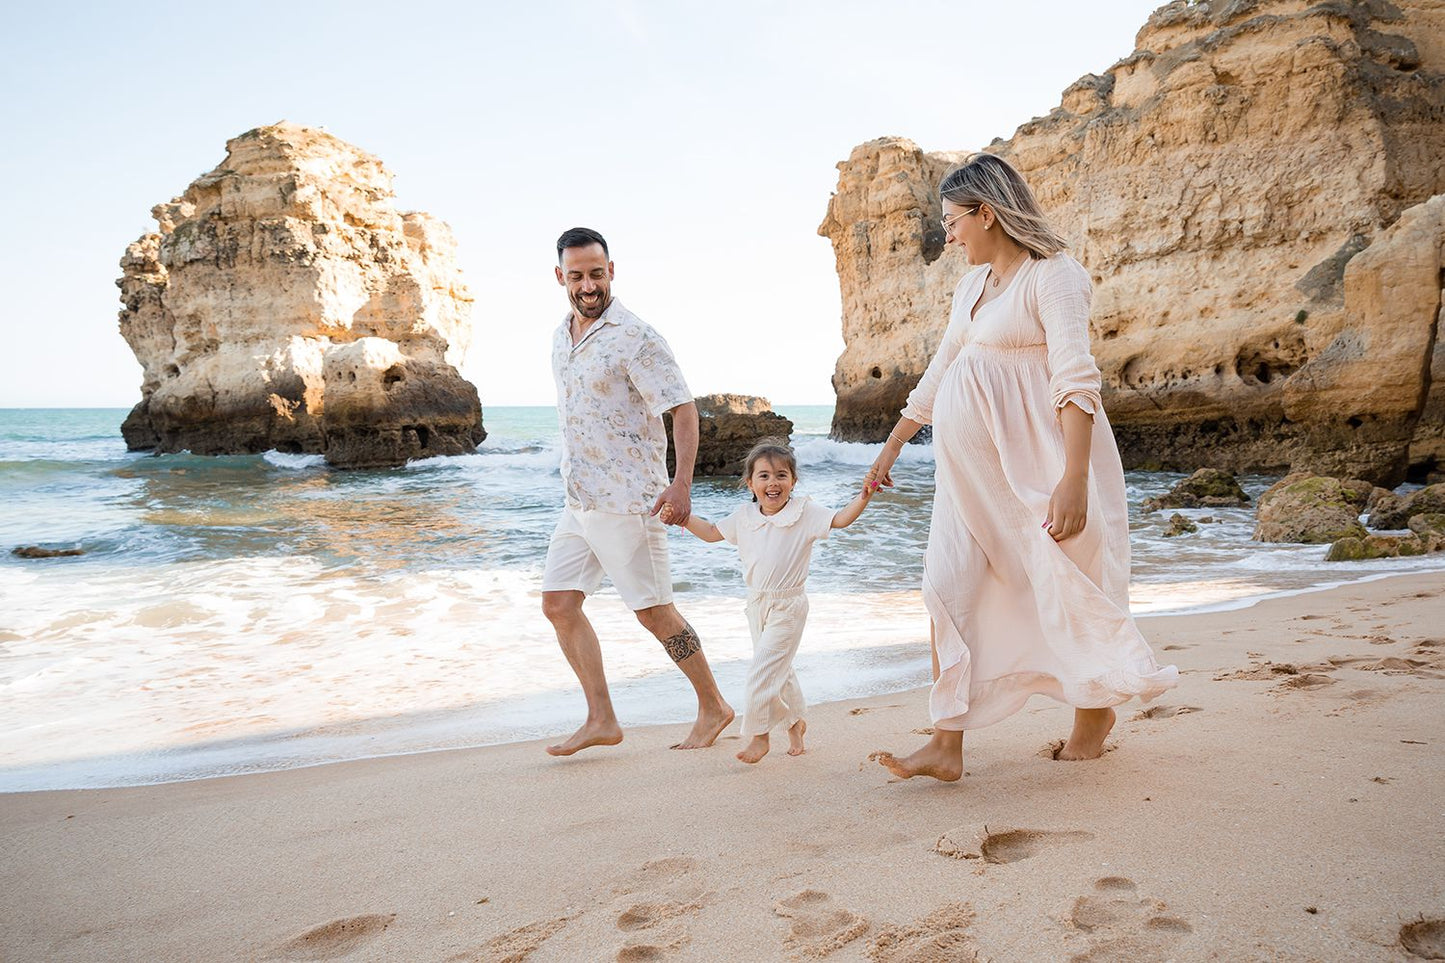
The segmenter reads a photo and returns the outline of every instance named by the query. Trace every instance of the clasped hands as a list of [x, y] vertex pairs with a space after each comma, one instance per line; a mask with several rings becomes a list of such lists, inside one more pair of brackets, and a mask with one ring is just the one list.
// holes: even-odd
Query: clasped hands
[[690, 485], [674, 481], [658, 497], [649, 514], [658, 517], [664, 524], [684, 526], [690, 517]]

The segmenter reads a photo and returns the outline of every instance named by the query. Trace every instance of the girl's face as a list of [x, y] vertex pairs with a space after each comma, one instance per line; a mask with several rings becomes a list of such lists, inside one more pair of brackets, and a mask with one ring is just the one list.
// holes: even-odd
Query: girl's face
[[795, 477], [786, 464], [777, 463], [767, 457], [759, 457], [753, 466], [752, 473], [748, 480], [748, 487], [756, 499], [763, 514], [771, 515], [782, 509], [787, 503], [795, 483]]

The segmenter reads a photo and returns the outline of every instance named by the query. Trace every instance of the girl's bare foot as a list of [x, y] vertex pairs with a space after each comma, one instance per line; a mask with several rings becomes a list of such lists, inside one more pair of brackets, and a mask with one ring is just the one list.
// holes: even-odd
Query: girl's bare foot
[[1069, 738], [1056, 757], [1060, 760], [1075, 761], [1095, 759], [1102, 755], [1105, 741], [1116, 720], [1116, 712], [1111, 708], [1098, 709], [1076, 709], [1074, 726]]
[[770, 746], [769, 734], [761, 734], [753, 737], [747, 746], [736, 754], [737, 759], [749, 764], [756, 764], [768, 753]]
[[958, 781], [963, 774], [963, 731], [936, 730], [929, 743], [915, 753], [901, 759], [888, 752], [875, 752], [868, 757], [878, 762], [899, 778], [904, 779], [920, 776], [927, 776], [943, 781]]
[[805, 753], [804, 738], [806, 730], [806, 722], [800, 719], [788, 729], [790, 744], [787, 754], [791, 756], [797, 756]]

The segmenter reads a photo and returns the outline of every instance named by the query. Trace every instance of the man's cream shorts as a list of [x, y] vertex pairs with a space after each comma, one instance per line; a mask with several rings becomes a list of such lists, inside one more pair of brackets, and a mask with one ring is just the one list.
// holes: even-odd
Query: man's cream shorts
[[550, 541], [543, 575], [542, 592], [576, 590], [590, 596], [601, 586], [604, 576], [609, 577], [625, 604], [634, 611], [672, 602], [672, 592], [666, 528], [655, 516], [636, 514], [617, 514], [578, 509], [567, 506], [564, 510]]

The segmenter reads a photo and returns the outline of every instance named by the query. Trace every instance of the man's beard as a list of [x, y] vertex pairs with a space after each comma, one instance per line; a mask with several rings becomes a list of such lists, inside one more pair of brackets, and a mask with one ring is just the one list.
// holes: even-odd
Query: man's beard
[[601, 292], [594, 304], [588, 305], [583, 302], [580, 295], [571, 298], [571, 302], [577, 314], [581, 317], [590, 320], [595, 320], [603, 314], [610, 303], [610, 291], [608, 292]]

